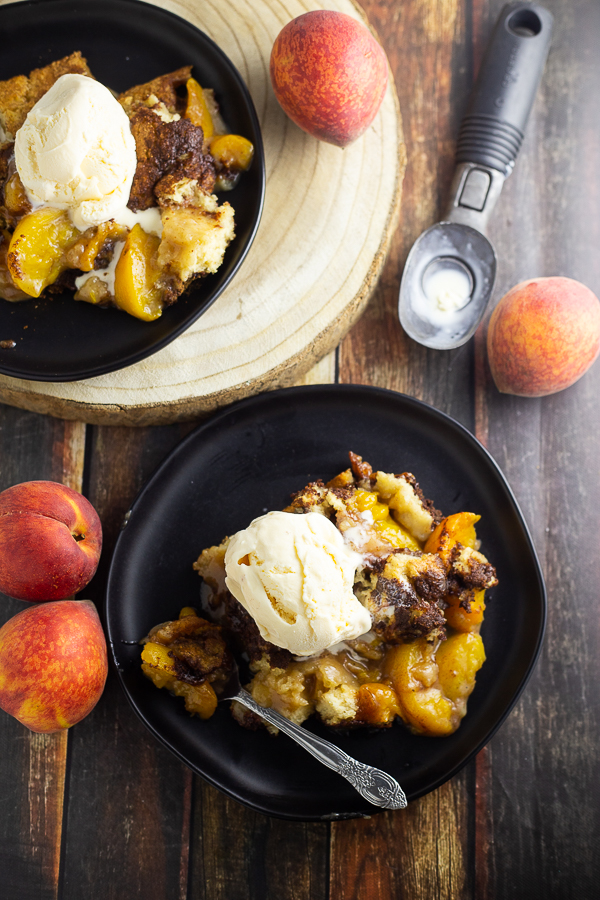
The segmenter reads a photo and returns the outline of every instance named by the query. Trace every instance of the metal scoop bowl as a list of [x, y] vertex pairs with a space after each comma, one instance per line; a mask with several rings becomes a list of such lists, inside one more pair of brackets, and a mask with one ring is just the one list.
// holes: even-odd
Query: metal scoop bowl
[[[447, 221], [436, 224], [422, 234], [411, 250], [405, 266], [400, 295], [400, 320], [405, 331], [418, 342], [433, 349], [452, 349], [468, 341], [474, 333], [485, 311], [493, 288], [496, 271], [496, 256], [493, 246], [482, 234], [471, 227]], [[427, 292], [427, 277], [432, 270], [443, 271], [462, 270], [471, 283], [469, 297], [464, 307], [436, 316], [431, 308], [432, 301]]]

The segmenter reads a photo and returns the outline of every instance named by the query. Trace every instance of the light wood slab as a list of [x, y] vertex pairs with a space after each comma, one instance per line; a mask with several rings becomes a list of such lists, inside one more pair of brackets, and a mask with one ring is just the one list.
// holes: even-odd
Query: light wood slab
[[[363, 137], [344, 150], [315, 140], [296, 127], [281, 111], [269, 83], [268, 64], [273, 41], [287, 21], [323, 4], [304, 0], [159, 0], [155, 4], [186, 18], [206, 32], [229, 55], [248, 85], [258, 112], [265, 144], [267, 183], [265, 206], [259, 232], [241, 270], [227, 290], [190, 329], [164, 349], [136, 365], [88, 380], [65, 384], [47, 384], [0, 376], [0, 400], [22, 408], [92, 423], [146, 425], [188, 420], [249, 395], [294, 383], [337, 344], [362, 313], [378, 279], [397, 222], [405, 164], [405, 152], [398, 101], [392, 78], [379, 115]], [[353, 0], [332, 0], [324, 5], [361, 19], [365, 16]]]

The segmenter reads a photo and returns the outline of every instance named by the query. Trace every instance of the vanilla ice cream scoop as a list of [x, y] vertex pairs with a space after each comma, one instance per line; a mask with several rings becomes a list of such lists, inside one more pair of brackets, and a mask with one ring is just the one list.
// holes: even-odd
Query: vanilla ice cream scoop
[[340, 532], [326, 517], [318, 513], [298, 514], [274, 511], [254, 520], [249, 526], [232, 537], [225, 555], [226, 583], [229, 590], [254, 619], [264, 639], [301, 657], [316, 654], [341, 641], [353, 639], [371, 629], [371, 617], [353, 593], [353, 579], [360, 556], [346, 546]]
[[33, 206], [46, 205], [69, 210], [75, 226], [81, 230], [110, 219], [115, 212], [126, 206], [137, 164], [135, 143], [125, 111], [106, 87], [89, 77], [75, 74], [67, 74], [60, 77], [33, 107], [15, 137], [15, 159], [18, 172]]

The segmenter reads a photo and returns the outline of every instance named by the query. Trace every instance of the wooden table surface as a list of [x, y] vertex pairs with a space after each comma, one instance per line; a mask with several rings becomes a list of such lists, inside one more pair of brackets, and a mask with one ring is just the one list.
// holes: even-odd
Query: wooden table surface
[[[519, 703], [490, 744], [454, 779], [405, 810], [341, 823], [288, 823], [253, 813], [205, 784], [154, 741], [130, 709], [113, 673], [94, 713], [67, 734], [35, 736], [6, 714], [0, 714], [0, 896], [12, 900], [107, 900], [143, 897], [147, 900], [415, 900], [471, 898], [581, 900], [598, 896], [600, 810], [599, 771], [600, 591], [599, 515], [600, 505], [600, 362], [571, 389], [541, 400], [499, 395], [490, 379], [482, 335], [453, 353], [428, 351], [405, 337], [397, 321], [396, 308], [401, 268], [414, 238], [439, 217], [452, 173], [454, 143], [473, 77], [502, 0], [370, 0], [364, 5], [387, 50], [400, 97], [408, 156], [401, 221], [380, 285], [364, 316], [335, 353], [312, 370], [309, 380], [373, 384], [414, 395], [456, 417], [485, 444], [506, 474], [528, 522], [546, 575], [549, 599], [548, 627], [541, 659]], [[578, 279], [600, 295], [600, 3], [596, 0], [544, 0], [555, 17], [555, 39], [515, 172], [506, 184], [489, 232], [500, 259], [495, 302], [515, 283], [533, 276], [560, 274]], [[139, 429], [67, 422], [0, 406], [0, 488], [29, 479], [55, 479], [85, 492], [100, 513], [105, 531], [105, 549], [98, 574], [86, 592], [100, 607], [111, 552], [124, 512], [157, 464], [194, 425]], [[0, 597], [2, 623], [24, 607], [20, 602]]]

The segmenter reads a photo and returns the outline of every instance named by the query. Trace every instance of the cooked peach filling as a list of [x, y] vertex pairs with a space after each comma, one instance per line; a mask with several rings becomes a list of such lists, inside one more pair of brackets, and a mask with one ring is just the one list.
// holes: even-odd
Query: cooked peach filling
[[398, 715], [414, 733], [441, 737], [455, 731], [466, 712], [467, 700], [475, 685], [475, 677], [485, 660], [484, 646], [478, 631], [480, 623], [467, 622], [462, 631], [450, 631], [445, 641], [431, 642], [424, 638], [391, 646], [375, 640], [367, 644], [359, 639], [334, 653], [327, 651], [317, 658], [292, 663], [283, 669], [260, 664], [250, 686], [253, 698], [263, 706], [272, 707], [299, 724], [316, 711], [326, 724], [386, 726]]
[[[497, 583], [494, 568], [480, 552], [475, 528], [480, 516], [466, 511], [444, 517], [425, 499], [412, 475], [374, 472], [367, 462], [351, 453], [351, 467], [327, 484], [313, 482], [297, 493], [286, 511], [295, 513], [318, 512], [330, 518], [363, 560], [355, 575], [354, 592], [371, 614], [372, 628], [368, 634], [335, 646], [313, 658], [297, 658], [261, 638], [255, 623], [225, 587], [224, 557], [228, 542], [204, 550], [194, 566], [204, 580], [205, 602], [249, 656], [252, 678], [247, 688], [260, 705], [274, 708], [299, 725], [314, 713], [326, 724], [339, 727], [388, 726], [399, 717], [414, 733], [439, 737], [455, 732], [466, 712], [468, 698], [474, 688], [476, 675], [485, 660], [484, 645], [479, 633], [485, 611], [484, 592]], [[256, 727], [256, 719], [234, 704], [234, 716], [246, 727]]]
[[[75, 299], [102, 306], [112, 305], [143, 321], [153, 321], [197, 279], [219, 270], [227, 247], [235, 237], [233, 208], [227, 202], [219, 204], [213, 191], [230, 191], [251, 164], [255, 149], [248, 139], [228, 132], [211, 89], [204, 89], [190, 74], [190, 65], [125, 92], [117, 98], [129, 117], [137, 149], [137, 166], [128, 206], [123, 215], [114, 214], [127, 226], [111, 220], [80, 233], [65, 211], [49, 207], [32, 209], [16, 169], [12, 139], [0, 144], [0, 298], [13, 302], [41, 296], [47, 289], [76, 288]], [[61, 72], [69, 72], [75, 56], [85, 75], [92, 75], [79, 53], [37, 71], [37, 78], [46, 73], [49, 88]], [[4, 96], [19, 97], [18, 78], [4, 82]], [[17, 123], [24, 120], [33, 102], [18, 109]], [[153, 209], [152, 224], [142, 216]], [[130, 217], [141, 214], [136, 225]], [[0, 122], [4, 111], [0, 101]]]
[[217, 707], [217, 697], [213, 684], [219, 688], [227, 678], [230, 668], [230, 657], [219, 627], [197, 616], [193, 607], [183, 607], [178, 619], [155, 627], [144, 640], [142, 652], [142, 672], [159, 688], [165, 688], [177, 696], [184, 698], [187, 711], [204, 719], [211, 717]]
[[66, 255], [67, 251], [75, 241], [79, 233], [70, 220], [67, 212], [46, 207], [25, 215], [18, 223], [12, 235], [8, 249], [8, 268], [14, 285], [30, 297], [38, 298], [44, 289], [54, 283], [62, 272], [67, 268]]

